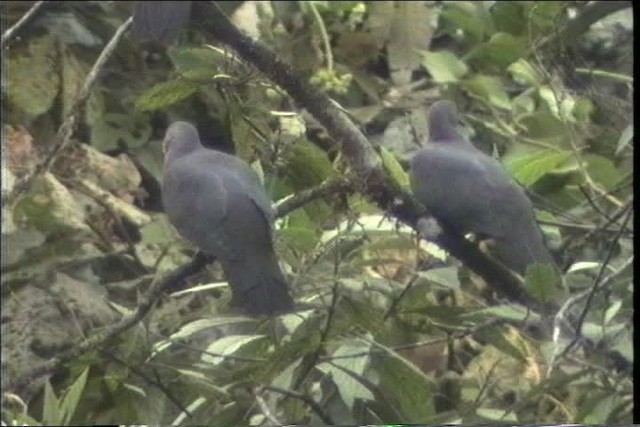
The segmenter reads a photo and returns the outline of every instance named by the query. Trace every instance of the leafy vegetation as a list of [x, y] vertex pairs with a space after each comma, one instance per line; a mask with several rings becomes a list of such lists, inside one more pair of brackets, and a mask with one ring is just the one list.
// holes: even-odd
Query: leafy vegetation
[[[465, 120], [465, 131], [480, 148], [497, 156], [531, 195], [548, 242], [565, 268], [563, 292], [550, 284], [554, 276], [541, 267], [528, 270], [524, 287], [538, 302], [555, 301], [563, 308], [552, 318], [511, 303], [449, 255], [388, 216], [362, 194], [359, 186], [313, 200], [277, 219], [277, 247], [297, 302], [309, 308], [270, 320], [238, 317], [228, 307], [229, 292], [217, 264], [191, 278], [188, 286], [160, 299], [145, 320], [82, 353], [53, 373], [36, 374], [36, 367], [115, 324], [143, 303], [152, 279], [185, 264], [195, 252], [169, 225], [161, 211], [162, 133], [171, 120], [193, 121], [211, 147], [234, 152], [256, 168], [275, 202], [349, 174], [349, 165], [314, 119], [257, 70], [214, 39], [196, 12], [177, 43], [165, 49], [124, 36], [102, 69], [82, 109], [73, 110], [94, 61], [132, 11], [128, 2], [47, 2], [5, 49], [6, 66], [2, 227], [3, 337], [3, 420], [7, 425], [132, 424], [203, 424], [220, 426], [273, 424], [506, 423], [631, 423], [632, 411], [633, 224], [632, 17], [628, 7], [615, 11], [604, 2], [228, 2], [233, 23], [268, 46], [306, 80], [330, 95], [375, 144], [385, 169], [399, 189], [410, 187], [404, 168], [412, 150], [425, 142], [424, 108], [441, 97], [455, 100]], [[7, 2], [8, 23], [13, 26], [32, 5], [28, 2]], [[78, 125], [70, 143], [57, 146], [67, 116], [74, 113]], [[17, 201], [5, 204], [4, 197], [29, 175], [36, 176]], [[47, 173], [36, 174], [39, 165], [48, 165]]]

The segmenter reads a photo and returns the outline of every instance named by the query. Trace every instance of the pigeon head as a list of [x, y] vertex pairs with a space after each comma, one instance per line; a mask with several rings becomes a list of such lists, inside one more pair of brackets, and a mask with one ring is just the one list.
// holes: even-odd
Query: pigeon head
[[163, 151], [166, 157], [165, 159], [165, 163], [183, 156], [203, 147], [197, 130], [194, 126], [189, 123], [180, 121], [171, 124], [167, 130], [163, 142]]
[[458, 119], [456, 106], [451, 100], [438, 100], [430, 107], [428, 116], [430, 140], [432, 142], [443, 142], [465, 140], [457, 130]]

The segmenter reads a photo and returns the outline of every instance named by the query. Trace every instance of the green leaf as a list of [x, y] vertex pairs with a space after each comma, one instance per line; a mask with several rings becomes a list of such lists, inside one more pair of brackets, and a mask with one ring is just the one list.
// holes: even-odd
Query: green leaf
[[535, 87], [539, 87], [542, 83], [543, 79], [542, 77], [531, 63], [525, 59], [522, 58], [508, 66], [507, 70], [512, 76], [515, 81], [521, 84], [529, 85]]
[[537, 37], [539, 35], [547, 35], [549, 31], [552, 31], [560, 26], [565, 24], [566, 14], [562, 14], [566, 9], [566, 2], [560, 1], [546, 1], [544, 2], [530, 2], [524, 6], [528, 9], [526, 13], [535, 30], [533, 37]]
[[409, 176], [404, 170], [394, 155], [387, 150], [383, 147], [380, 147], [380, 154], [382, 159], [383, 165], [386, 171], [392, 179], [396, 185], [405, 190], [410, 191], [411, 186], [410, 183]]
[[158, 84], [152, 87], [139, 96], [136, 100], [135, 105], [136, 110], [141, 111], [152, 111], [166, 108], [183, 100], [194, 94], [198, 89], [197, 85], [184, 79], [177, 79]]
[[52, 174], [47, 172], [41, 176], [37, 176], [33, 181], [29, 192], [16, 203], [13, 214], [13, 220], [24, 226], [32, 227], [44, 233], [66, 233], [77, 238], [90, 233], [90, 229], [86, 223], [86, 213], [84, 208], [68, 189]]
[[[341, 397], [346, 406], [353, 410], [354, 406], [356, 400], [374, 400], [373, 393], [361, 382], [357, 378], [362, 377], [369, 362], [369, 355], [367, 354], [371, 348], [371, 344], [361, 341], [355, 341], [342, 344], [332, 355], [332, 364], [326, 363], [322, 365], [324, 371], [331, 375]], [[362, 353], [362, 356], [354, 357], [343, 357]]]
[[521, 36], [526, 35], [527, 23], [526, 13], [523, 6], [522, 2], [514, 2], [506, 1], [504, 2], [495, 2], [491, 8], [490, 13], [493, 21], [498, 30], [506, 32], [516, 36]]
[[61, 425], [69, 425], [73, 416], [75, 413], [78, 404], [83, 394], [88, 376], [89, 369], [87, 366], [74, 382], [68, 390], [65, 395], [60, 406], [62, 417]]
[[167, 53], [177, 72], [182, 75], [189, 73], [196, 73], [205, 76], [213, 77], [217, 72], [219, 66], [225, 59], [223, 55], [215, 49], [208, 47], [186, 47], [188, 48], [170, 49]]
[[442, 18], [448, 21], [456, 27], [464, 31], [475, 44], [482, 41], [487, 30], [487, 26], [488, 22], [484, 20], [480, 8], [483, 6], [476, 3], [467, 1], [459, 1], [455, 2], [446, 2], [441, 13]]
[[475, 66], [486, 70], [500, 72], [526, 54], [526, 43], [524, 39], [515, 37], [510, 34], [501, 32], [493, 35], [488, 42], [479, 45], [470, 52], [467, 59]]
[[446, 51], [440, 51], [438, 52], [422, 52], [423, 58], [423, 65], [436, 83], [453, 83], [457, 82], [469, 72], [466, 63], [457, 58], [453, 53]]
[[289, 226], [280, 230], [278, 235], [286, 241], [287, 246], [291, 247], [295, 250], [304, 254], [312, 251], [319, 240], [317, 233], [311, 229], [303, 227], [293, 227]]
[[560, 282], [560, 278], [556, 270], [553, 266], [546, 264], [535, 264], [527, 266], [525, 277], [525, 288], [530, 296], [543, 303], [558, 301], [558, 299], [561, 295], [559, 288]]
[[621, 300], [615, 300], [605, 311], [603, 322], [603, 324], [606, 325], [610, 323], [619, 311], [621, 309], [623, 301]]
[[505, 410], [501, 409], [483, 408], [479, 408], [475, 411], [478, 416], [495, 422], [498, 421], [502, 423], [506, 422], [510, 422], [517, 423], [518, 419], [515, 413], [511, 409]]
[[477, 330], [477, 335], [478, 339], [485, 341], [501, 352], [521, 362], [526, 362], [527, 357], [531, 356], [526, 342], [519, 333], [513, 328], [506, 326], [487, 326]]
[[60, 410], [60, 404], [51, 385], [48, 379], [45, 384], [44, 391], [43, 414], [42, 420], [45, 425], [60, 425], [62, 418], [62, 414]]
[[19, 55], [12, 55], [7, 62], [6, 87], [10, 104], [32, 117], [36, 117], [50, 110], [57, 96], [60, 86], [60, 78], [56, 65], [56, 50], [51, 36], [43, 36], [31, 40], [28, 47], [28, 53]]
[[505, 90], [501, 79], [497, 77], [484, 75], [474, 75], [474, 76], [462, 82], [462, 86], [467, 90], [477, 96], [483, 99], [490, 104], [496, 107], [506, 110], [511, 110], [511, 102]]
[[489, 307], [477, 310], [463, 315], [463, 317], [471, 320], [475, 320], [479, 322], [483, 322], [495, 317], [518, 322], [522, 322], [528, 320], [534, 322], [539, 320], [540, 315], [519, 308], [515, 306], [507, 305], [500, 305], [498, 306]]
[[[230, 356], [235, 354], [244, 348], [252, 344], [262, 344], [267, 342], [267, 337], [264, 335], [234, 335], [223, 337], [213, 342], [203, 354], [201, 358], [203, 362], [218, 365], [226, 360], [224, 356]], [[218, 354], [221, 356], [214, 356], [206, 353]]]
[[443, 267], [439, 268], [433, 268], [425, 271], [421, 271], [416, 273], [421, 277], [426, 279], [433, 283], [435, 283], [449, 289], [458, 290], [460, 289], [460, 281], [458, 275], [458, 268], [454, 267]]
[[630, 143], [633, 139], [634, 133], [634, 128], [632, 124], [626, 127], [621, 134], [616, 148], [615, 155], [617, 156], [627, 147], [631, 147]]
[[371, 356], [371, 364], [373, 368], [379, 375], [379, 393], [384, 397], [401, 417], [392, 421], [396, 422], [430, 424], [430, 420], [434, 419], [436, 415], [433, 401], [436, 384], [410, 361], [404, 358], [386, 346], [376, 343], [376, 347], [381, 348], [385, 352], [374, 352]]
[[588, 154], [583, 157], [583, 161], [585, 162], [587, 171], [592, 179], [607, 190], [614, 188], [620, 181], [623, 175], [616, 167], [612, 160], [596, 154]]
[[518, 156], [505, 156], [505, 165], [517, 181], [525, 187], [530, 187], [545, 175], [553, 171], [560, 165], [567, 160], [571, 158], [572, 154], [570, 152], [546, 150], [540, 150], [532, 153], [528, 153]]
[[118, 149], [123, 147], [130, 148], [138, 148], [147, 143], [151, 134], [151, 127], [148, 119], [145, 115], [136, 114], [109, 113], [104, 115], [101, 120], [97, 121], [91, 129], [91, 146], [100, 151], [105, 152]]

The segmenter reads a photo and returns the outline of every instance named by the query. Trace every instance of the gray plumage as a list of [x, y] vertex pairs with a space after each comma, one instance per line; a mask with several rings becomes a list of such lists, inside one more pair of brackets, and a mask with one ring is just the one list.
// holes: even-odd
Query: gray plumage
[[412, 185], [415, 196], [437, 218], [461, 234], [474, 233], [483, 238], [491, 238], [496, 243], [492, 248], [492, 254], [505, 265], [520, 274], [524, 274], [527, 266], [533, 263], [553, 263], [553, 259], [545, 246], [541, 232], [535, 220], [532, 204], [523, 190], [496, 160], [477, 149], [456, 130], [457, 116], [455, 105], [450, 101], [442, 100], [433, 104], [429, 112], [430, 140], [426, 148], [419, 150], [411, 162]]
[[195, 244], [203, 251], [218, 258], [222, 264], [232, 291], [232, 305], [251, 315], [270, 315], [290, 311], [293, 305], [284, 276], [279, 266], [272, 242], [272, 227], [274, 216], [271, 204], [257, 175], [249, 165], [237, 157], [206, 148], [202, 145], [197, 130], [187, 122], [174, 122], [168, 129], [163, 143], [165, 148], [165, 168], [162, 191], [164, 209], [170, 221], [183, 236]]
[[141, 40], [149, 40], [156, 41], [163, 44], [170, 44], [176, 40], [180, 31], [188, 19], [191, 11], [191, 1], [137, 1], [134, 7], [132, 31], [135, 37]]

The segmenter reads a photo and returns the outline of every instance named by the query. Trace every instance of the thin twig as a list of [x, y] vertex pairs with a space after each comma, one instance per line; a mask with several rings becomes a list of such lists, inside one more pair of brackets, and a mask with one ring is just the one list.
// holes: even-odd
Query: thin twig
[[28, 11], [11, 27], [5, 31], [2, 35], [0, 42], [0, 49], [4, 49], [9, 41], [14, 37], [16, 32], [22, 28], [28, 21], [30, 21], [44, 4], [45, 2], [41, 0], [34, 3]]
[[268, 406], [264, 400], [261, 396], [259, 391], [257, 388], [253, 390], [253, 394], [263, 414], [272, 425], [277, 426], [283, 425], [271, 412]]
[[29, 188], [34, 178], [48, 171], [61, 151], [68, 143], [75, 129], [79, 111], [84, 107], [91, 93], [91, 91], [107, 61], [112, 55], [118, 43], [131, 24], [133, 18], [128, 18], [117, 30], [100, 54], [86, 78], [83, 86], [78, 94], [65, 119], [59, 128], [52, 149], [43, 162], [36, 166], [32, 173], [26, 175], [17, 182], [6, 200], [10, 205], [25, 191]]
[[[609, 249], [596, 278], [586, 298], [586, 301], [576, 326], [576, 335], [572, 341], [567, 346], [562, 353], [561, 357], [569, 352], [582, 337], [582, 327], [591, 306], [591, 304], [595, 295], [605, 281], [602, 279], [607, 266], [613, 255], [613, 249], [616, 243], [619, 239], [622, 233], [622, 231], [630, 219], [632, 210], [633, 209], [628, 208], [627, 215], [621, 228], [618, 234], [610, 244]], [[632, 258], [627, 261], [632, 262]]]
[[343, 192], [351, 189], [349, 184], [349, 180], [342, 178], [338, 178], [336, 179], [329, 179], [315, 187], [299, 192], [298, 193], [279, 200], [273, 207], [276, 212], [276, 216], [281, 217], [303, 206], [312, 201], [332, 195], [336, 193]]
[[[409, 192], [398, 189], [383, 167], [381, 159], [373, 146], [339, 106], [324, 93], [297, 75], [290, 65], [281, 60], [260, 42], [245, 35], [233, 25], [215, 2], [208, 2], [201, 12], [208, 29], [218, 40], [234, 49], [239, 56], [257, 68], [268, 78], [279, 86], [297, 103], [305, 108], [325, 129], [331, 138], [332, 147], [341, 153], [349, 163], [352, 171], [358, 179], [355, 184], [356, 190], [364, 193], [383, 210], [387, 211], [403, 222], [414, 228], [419, 218], [429, 216], [426, 210]], [[507, 269], [480, 251], [476, 245], [468, 241], [462, 236], [443, 224], [444, 231], [435, 243], [452, 254], [480, 276], [493, 287], [497, 285], [499, 292], [504, 294], [504, 290], [522, 289], [522, 283], [512, 276]], [[554, 302], [550, 302], [544, 311], [553, 311], [558, 310]], [[510, 295], [525, 293], [519, 291], [510, 293]]]
[[289, 397], [299, 400], [308, 405], [316, 414], [326, 425], [335, 425], [335, 423], [328, 413], [327, 414], [321, 406], [310, 397], [304, 394], [274, 386], [264, 386], [262, 390], [272, 391], [283, 395]]

